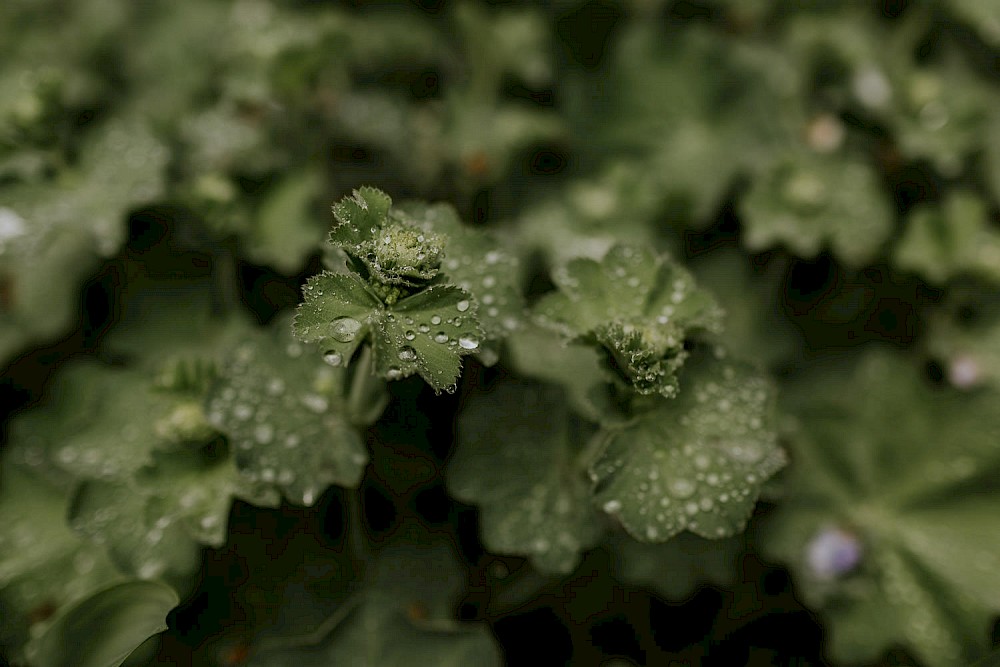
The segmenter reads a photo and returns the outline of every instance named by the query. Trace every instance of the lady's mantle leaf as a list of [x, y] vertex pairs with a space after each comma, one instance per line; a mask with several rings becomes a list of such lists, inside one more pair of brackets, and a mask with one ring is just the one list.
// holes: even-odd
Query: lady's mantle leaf
[[130, 653], [147, 639], [167, 629], [166, 616], [179, 602], [177, 592], [162, 583], [134, 580], [118, 583], [79, 602], [59, 617], [37, 643], [34, 661], [40, 667], [116, 667], [123, 663]]
[[[397, 667], [425, 665], [464, 667], [468, 665], [497, 666], [500, 662], [496, 645], [485, 626], [459, 623], [452, 619], [453, 611], [464, 589], [465, 573], [458, 564], [452, 547], [417, 533], [405, 535], [404, 544], [386, 547], [366, 572], [366, 585], [341, 601], [332, 615], [307, 634], [301, 626], [298, 633], [272, 634], [262, 641], [249, 664], [254, 667], [325, 667], [329, 665], [348, 665], [360, 667]], [[332, 596], [327, 588], [324, 597], [328, 606], [342, 591], [335, 588]]]
[[615, 245], [600, 262], [590, 259], [575, 259], [556, 272], [553, 277], [560, 291], [545, 296], [536, 306], [539, 322], [573, 339], [580, 339], [602, 345], [611, 369], [641, 394], [657, 393], [670, 398], [677, 394], [677, 374], [687, 356], [684, 346], [685, 339], [695, 331], [719, 329], [722, 313], [709, 294], [697, 288], [691, 275], [682, 267], [647, 250], [627, 245]]
[[745, 242], [751, 250], [764, 250], [780, 242], [799, 255], [812, 258], [828, 245], [843, 261], [856, 266], [870, 260], [892, 231], [892, 211], [890, 202], [883, 192], [877, 173], [868, 164], [856, 159], [801, 150], [786, 156], [755, 180], [742, 202], [746, 229]]
[[693, 595], [699, 586], [707, 584], [728, 587], [732, 582], [739, 563], [739, 557], [743, 544], [742, 539], [737, 537], [720, 540], [707, 540], [690, 533], [682, 533], [665, 543], [649, 544], [636, 541], [623, 534], [617, 536], [611, 543], [613, 563], [612, 569], [622, 580], [648, 586], [668, 600], [683, 600]]
[[[241, 344], [221, 371], [219, 381], [214, 385], [206, 402], [209, 421], [229, 437], [238, 469], [249, 481], [276, 485], [290, 500], [310, 506], [330, 484], [353, 487], [358, 484], [369, 457], [358, 427], [354, 424], [344, 395], [347, 376], [346, 370], [316, 363], [315, 357], [289, 336], [285, 325], [277, 328], [274, 335], [265, 335]], [[384, 404], [384, 400], [376, 396], [372, 402]], [[357, 372], [368, 372], [358, 367]]]
[[924, 664], [965, 665], [988, 649], [990, 623], [1000, 608], [1000, 533], [992, 529], [999, 509], [1000, 427], [996, 391], [962, 393], [929, 387], [912, 366], [884, 352], [869, 354], [853, 371], [844, 372], [841, 359], [816, 377], [803, 378], [804, 392], [792, 387], [786, 400], [799, 421], [791, 436], [795, 461], [788, 474], [788, 501], [765, 523], [763, 535], [765, 548], [790, 565], [805, 602], [821, 611], [829, 622], [832, 658], [847, 662], [870, 662], [893, 644], [905, 644]]
[[940, 207], [930, 204], [921, 204], [912, 211], [906, 233], [897, 248], [896, 259], [899, 267], [917, 271], [936, 284], [942, 284], [959, 275], [975, 275], [995, 283], [1000, 282], [1000, 234], [989, 225], [989, 214], [986, 201], [970, 193], [956, 193], [944, 201]]
[[603, 531], [591, 504], [587, 479], [578, 461], [580, 442], [585, 436], [573, 421], [560, 390], [547, 386], [509, 381], [499, 385], [488, 393], [471, 398], [459, 417], [457, 450], [449, 469], [447, 479], [450, 492], [458, 499], [480, 505], [484, 544], [492, 551], [529, 555], [540, 570], [568, 573], [578, 563], [580, 552], [596, 543]]
[[607, 513], [616, 516], [631, 535], [643, 541], [662, 542], [685, 529], [709, 539], [733, 535], [746, 525], [762, 483], [784, 465], [785, 458], [771, 425], [772, 386], [760, 375], [739, 365], [713, 359], [701, 359], [688, 367], [683, 377], [685, 387], [676, 400], [660, 402], [622, 427], [606, 430], [607, 445], [589, 469], [596, 485], [595, 498]]
[[311, 278], [305, 287], [305, 301], [300, 307], [293, 326], [296, 336], [304, 342], [318, 342], [326, 351], [325, 360], [334, 367], [348, 363], [363, 342], [370, 340], [376, 373], [385, 379], [394, 380], [418, 373], [438, 392], [452, 387], [461, 370], [461, 355], [475, 353], [484, 337], [477, 320], [477, 307], [470, 294], [457, 287], [446, 285], [435, 285], [388, 306], [372, 294], [357, 276], [324, 272]]
[[[48, 616], [99, 587], [122, 576], [110, 562], [101, 547], [87, 542], [69, 528], [66, 522], [67, 495], [65, 491], [40, 478], [21, 464], [16, 466], [8, 455], [0, 467], [0, 610], [0, 644], [12, 659], [18, 652], [20, 647], [28, 638], [29, 625], [42, 622]], [[29, 461], [37, 464], [43, 460], [39, 454], [29, 454]]]

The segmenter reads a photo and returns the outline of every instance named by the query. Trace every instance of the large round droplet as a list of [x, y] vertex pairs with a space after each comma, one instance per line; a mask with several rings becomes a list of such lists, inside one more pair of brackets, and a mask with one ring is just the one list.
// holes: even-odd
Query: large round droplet
[[403, 346], [398, 353], [398, 357], [400, 361], [409, 362], [416, 360], [417, 356], [416, 352], [413, 347], [407, 346]]
[[460, 312], [464, 312], [468, 310], [470, 306], [470, 302], [465, 299], [458, 301], [456, 305], [456, 309]]
[[349, 317], [337, 317], [330, 324], [330, 336], [340, 342], [347, 343], [354, 340], [362, 325], [359, 321]]
[[387, 369], [386, 374], [387, 379], [392, 380], [396, 380], [401, 378], [403, 374], [401, 370], [397, 367], [394, 366]]
[[324, 361], [328, 364], [335, 367], [342, 365], [343, 358], [341, 354], [335, 351], [331, 350], [325, 353], [323, 357]]
[[677, 478], [671, 480], [668, 484], [668, 490], [671, 495], [679, 499], [683, 499], [691, 497], [696, 492], [696, 486], [694, 482], [684, 478]]
[[448, 343], [449, 338], [447, 334], [443, 332], [438, 332], [434, 337], [434, 341], [440, 344]]
[[459, 346], [464, 349], [471, 350], [475, 349], [479, 346], [479, 342], [477, 338], [470, 334], [466, 334], [461, 336], [458, 340]]

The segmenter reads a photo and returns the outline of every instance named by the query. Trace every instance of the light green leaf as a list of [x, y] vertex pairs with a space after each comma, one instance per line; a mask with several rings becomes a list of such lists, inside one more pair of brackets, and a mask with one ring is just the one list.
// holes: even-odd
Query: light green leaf
[[435, 285], [387, 306], [369, 292], [356, 276], [324, 272], [310, 279], [305, 287], [305, 301], [300, 307], [294, 323], [295, 334], [303, 342], [318, 342], [327, 351], [324, 356], [331, 365], [341, 365], [349, 362], [362, 342], [370, 341], [376, 374], [393, 381], [417, 373], [438, 392], [453, 388], [461, 369], [461, 356], [474, 353], [485, 338], [477, 319], [477, 307], [470, 294], [452, 285]]
[[877, 173], [867, 163], [847, 155], [814, 153], [803, 149], [783, 156], [752, 181], [752, 185], [740, 203], [745, 227], [744, 241], [750, 250], [764, 250], [781, 243], [800, 256], [811, 258], [828, 246], [845, 263], [856, 266], [871, 260], [892, 232], [893, 216], [891, 202], [881, 186]]
[[60, 615], [37, 643], [34, 661], [39, 667], [118, 667], [145, 640], [167, 629], [166, 614], [180, 603], [177, 593], [171, 588], [160, 583], [145, 581], [126, 581], [96, 593], [80, 601]]
[[901, 268], [918, 272], [934, 284], [942, 284], [960, 275], [976, 276], [995, 283], [1000, 282], [1000, 232], [995, 231], [990, 224], [988, 205], [983, 199], [969, 192], [957, 192], [950, 195], [941, 205], [920, 204], [910, 211], [907, 229], [896, 250], [895, 261]]
[[871, 662], [892, 645], [902, 644], [926, 665], [965, 665], [988, 649], [992, 620], [1000, 609], [1000, 541], [991, 529], [997, 515], [1000, 422], [994, 390], [965, 393], [931, 387], [912, 365], [895, 353], [877, 349], [846, 370], [842, 355], [828, 361], [787, 388], [785, 401], [797, 420], [789, 435], [794, 463], [788, 472], [786, 501], [763, 525], [762, 543], [766, 552], [789, 564], [803, 600], [821, 613], [830, 628], [830, 654], [836, 661]]
[[[255, 483], [274, 484], [288, 499], [311, 506], [330, 484], [356, 487], [370, 458], [347, 401], [345, 384], [349, 379], [346, 370], [320, 363], [315, 349], [292, 340], [282, 319], [270, 335], [262, 335], [241, 343], [220, 372], [220, 380], [213, 386], [206, 403], [209, 421], [229, 437], [237, 466], [244, 478]], [[371, 404], [385, 406], [385, 397], [376, 392], [371, 398]], [[367, 368], [358, 367], [355, 373], [368, 373]]]
[[66, 524], [67, 492], [39, 476], [38, 468], [45, 462], [41, 450], [33, 449], [6, 452], [0, 471], [0, 609], [0, 644], [11, 658], [20, 653], [20, 647], [27, 641], [30, 625], [39, 626], [47, 617], [86, 595], [96, 588], [123, 577], [99, 546], [86, 542]]
[[588, 435], [586, 428], [567, 410], [562, 392], [555, 387], [512, 381], [508, 381], [469, 399], [459, 417], [457, 432], [458, 445], [446, 477], [450, 494], [461, 500], [479, 505], [484, 545], [491, 551], [529, 556], [536, 567], [545, 571], [568, 573], [575, 567], [582, 551], [594, 545], [603, 534], [603, 527], [590, 502], [590, 493], [583, 465], [579, 460], [581, 449]]
[[679, 397], [669, 401], [660, 399], [626, 425], [605, 430], [606, 446], [589, 468], [595, 484], [594, 498], [607, 513], [616, 517], [630, 534], [641, 541], [662, 542], [685, 529], [707, 538], [726, 537], [742, 530], [752, 511], [762, 484], [786, 463], [784, 454], [777, 445], [772, 423], [773, 411], [772, 386], [761, 374], [737, 364], [704, 357], [686, 367]]
[[611, 541], [612, 555], [612, 571], [624, 581], [649, 586], [657, 593], [671, 601], [680, 601], [690, 597], [703, 585], [728, 586], [734, 581], [743, 544], [740, 538], [728, 538], [721, 540], [707, 540], [685, 531], [663, 544], [649, 544], [637, 541], [624, 535], [617, 536]]
[[595, 343], [602, 348], [613, 377], [624, 381], [641, 394], [660, 394], [669, 398], [677, 394], [677, 373], [687, 356], [684, 346], [686, 338], [700, 331], [717, 331], [721, 323], [722, 313], [709, 294], [697, 288], [691, 275], [681, 266], [642, 248], [616, 244], [600, 262], [590, 259], [577, 259], [556, 270], [553, 277], [560, 291], [544, 296], [536, 305], [535, 311], [541, 324], [560, 332], [569, 339]]

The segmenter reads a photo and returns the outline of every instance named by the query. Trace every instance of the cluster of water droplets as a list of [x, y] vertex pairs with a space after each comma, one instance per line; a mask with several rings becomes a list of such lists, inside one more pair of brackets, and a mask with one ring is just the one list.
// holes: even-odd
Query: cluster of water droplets
[[369, 459], [357, 433], [341, 410], [334, 369], [324, 366], [316, 367], [299, 343], [293, 342], [276, 354], [257, 345], [247, 344], [238, 349], [230, 365], [226, 367], [223, 380], [209, 398], [207, 410], [209, 422], [228, 436], [235, 451], [237, 464], [243, 477], [250, 482], [278, 486], [293, 500], [308, 505], [330, 484], [352, 485]]
[[741, 529], [749, 515], [761, 483], [784, 464], [784, 455], [776, 446], [774, 434], [763, 424], [771, 389], [763, 379], [724, 365], [720, 377], [711, 376], [694, 386], [682, 388], [681, 397], [665, 405], [663, 414], [657, 410], [642, 416], [637, 424], [615, 435], [604, 454], [590, 471], [593, 479], [603, 489], [599, 495], [603, 511], [617, 516], [635, 536], [651, 541], [663, 541], [685, 528], [708, 538], [727, 536]]

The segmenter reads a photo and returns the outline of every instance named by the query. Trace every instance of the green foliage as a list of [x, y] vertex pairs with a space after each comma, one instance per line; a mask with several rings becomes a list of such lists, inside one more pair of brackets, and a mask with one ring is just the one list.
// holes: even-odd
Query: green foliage
[[328, 3], [240, 0], [156, 2], [10, 0], [0, 4], [0, 490], [0, 662], [16, 667], [65, 664], [192, 665], [739, 664], [958, 665], [988, 658], [1000, 613], [996, 391], [1000, 380], [1000, 86], [997, 0], [933, 0], [875, 5], [774, 0], [562, 0], [546, 3]]
[[133, 651], [149, 637], [167, 629], [166, 614], [179, 603], [176, 591], [164, 585], [147, 581], [126, 581], [101, 591], [66, 611], [57, 618], [36, 647], [35, 661], [42, 667], [61, 667], [71, 665], [83, 667], [119, 667]]
[[864, 357], [848, 373], [825, 374], [821, 386], [802, 377], [811, 391], [788, 391], [789, 411], [797, 417], [790, 435], [794, 460], [786, 491], [800, 502], [780, 508], [765, 530], [767, 549], [789, 564], [808, 603], [820, 609], [831, 625], [831, 653], [838, 661], [870, 661], [892, 643], [906, 644], [926, 664], [967, 664], [987, 648], [991, 619], [997, 612], [996, 556], [1000, 549], [992, 534], [980, 530], [996, 513], [997, 447], [996, 395], [991, 391], [971, 396], [928, 386], [906, 361], [891, 353], [875, 351]]

